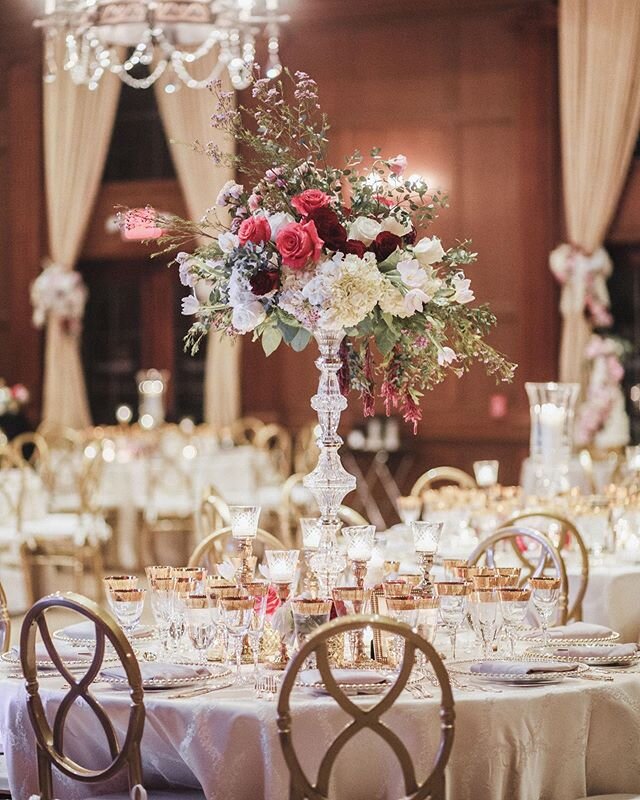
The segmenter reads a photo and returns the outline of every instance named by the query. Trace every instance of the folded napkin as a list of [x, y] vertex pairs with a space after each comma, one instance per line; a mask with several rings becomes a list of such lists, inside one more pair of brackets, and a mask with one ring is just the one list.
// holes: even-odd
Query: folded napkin
[[522, 675], [543, 673], [550, 672], [569, 672], [577, 669], [578, 664], [563, 662], [546, 661], [536, 662], [486, 661], [472, 664], [469, 670], [473, 673], [496, 675]]
[[[87, 649], [74, 647], [69, 644], [57, 641], [53, 643], [56, 650], [63, 662], [74, 661], [85, 661], [90, 662], [93, 656], [93, 652]], [[36, 643], [36, 659], [41, 669], [55, 668], [47, 650], [42, 642]], [[11, 648], [11, 659], [17, 662], [20, 660], [19, 648], [15, 646]]]
[[[549, 639], [606, 639], [610, 637], [612, 633], [611, 629], [605, 626], [581, 622], [577, 622], [566, 625], [549, 628], [548, 633]], [[526, 634], [523, 638], [536, 639], [542, 638], [543, 634], [541, 629], [537, 629]]]
[[633, 643], [610, 646], [598, 645], [576, 645], [564, 647], [558, 647], [554, 649], [553, 655], [572, 658], [604, 658], [608, 660], [613, 657], [616, 658], [627, 658], [636, 654], [639, 651], [637, 645]]
[[[206, 667], [181, 665], [159, 662], [143, 662], [139, 664], [144, 686], [147, 682], [159, 680], [166, 681], [187, 679], [200, 677], [204, 679], [212, 675]], [[126, 680], [126, 673], [122, 665], [115, 665], [101, 671], [102, 676], [109, 679]]]
[[[64, 628], [59, 632], [70, 640], [95, 640], [95, 626], [93, 622], [88, 621], [71, 625]], [[147, 636], [152, 632], [152, 627], [145, 625], [139, 625], [131, 637], [136, 638]]]
[[[371, 670], [341, 669], [334, 669], [331, 673], [338, 684], [350, 684], [355, 685], [385, 683], [388, 681], [388, 676], [384, 673]], [[302, 670], [299, 674], [299, 680], [304, 683], [310, 684], [315, 683], [322, 683], [323, 679], [319, 670], [315, 669]]]

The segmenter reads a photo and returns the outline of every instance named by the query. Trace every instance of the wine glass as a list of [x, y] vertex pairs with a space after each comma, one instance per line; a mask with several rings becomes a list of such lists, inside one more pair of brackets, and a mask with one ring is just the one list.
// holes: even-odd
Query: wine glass
[[258, 681], [259, 677], [259, 663], [260, 645], [264, 631], [265, 622], [269, 590], [269, 586], [268, 582], [262, 581], [254, 581], [244, 585], [244, 587], [248, 594], [254, 601], [253, 609], [247, 633], [252, 652], [253, 660], [254, 683]]
[[497, 633], [499, 620], [498, 613], [498, 598], [496, 592], [493, 588], [472, 591], [469, 598], [469, 606], [473, 628], [482, 646], [482, 655], [485, 659], [490, 657], [494, 641]]
[[[414, 628], [417, 622], [417, 599], [411, 596], [406, 597], [387, 597], [386, 602], [389, 615], [398, 621], [409, 625], [409, 627]], [[396, 635], [392, 635], [392, 650], [396, 664], [399, 664], [402, 658], [402, 650], [404, 647], [404, 641], [403, 637]]]
[[199, 593], [204, 593], [206, 587], [207, 569], [206, 567], [199, 566], [195, 567], [171, 567], [171, 576], [177, 579], [181, 578], [190, 579], [196, 583], [195, 591]]
[[214, 639], [216, 627], [210, 612], [210, 600], [208, 594], [190, 594], [185, 599], [185, 613], [186, 631], [193, 648], [197, 651], [199, 664], [206, 664], [206, 654]]
[[[345, 587], [335, 587], [332, 591], [334, 608], [338, 617], [343, 617], [367, 613], [372, 594], [371, 590], [350, 586]], [[358, 664], [368, 660], [365, 651], [364, 633], [362, 629], [358, 629], [349, 632], [349, 646], [352, 663]]]
[[234, 646], [235, 662], [236, 669], [233, 683], [232, 685], [237, 687], [243, 685], [241, 670], [242, 646], [244, 637], [248, 632], [255, 603], [254, 597], [237, 595], [232, 597], [223, 597], [219, 599], [222, 616], [228, 636]]
[[[293, 598], [292, 603], [293, 617], [298, 649], [300, 649], [304, 644], [321, 626], [329, 621], [332, 602], [330, 599], [306, 598]], [[307, 660], [309, 667], [315, 668], [315, 653], [311, 653]]]
[[511, 658], [515, 658], [515, 642], [517, 629], [524, 624], [529, 608], [529, 601], [531, 597], [531, 591], [524, 588], [518, 588], [508, 587], [506, 588], [500, 588], [498, 591], [503, 622], [510, 645], [510, 652]]
[[543, 646], [548, 646], [548, 633], [549, 623], [559, 600], [561, 582], [559, 578], [548, 577], [529, 578], [529, 585], [532, 592], [532, 598], [534, 606], [539, 616], [543, 633]]
[[169, 577], [149, 578], [150, 598], [152, 611], [160, 636], [160, 640], [164, 649], [168, 649], [168, 643], [169, 629], [171, 621], [174, 584], [174, 579]]
[[452, 660], [456, 660], [456, 649], [457, 633], [464, 623], [466, 616], [467, 602], [470, 589], [467, 583], [459, 581], [436, 582], [436, 590], [439, 606], [440, 616], [450, 638]]
[[111, 609], [115, 612], [112, 602], [112, 590], [122, 590], [138, 588], [138, 576], [132, 575], [113, 575], [102, 578], [108, 603]]
[[143, 609], [146, 590], [138, 588], [128, 588], [126, 589], [112, 589], [110, 593], [110, 602], [117, 619], [128, 639], [130, 639], [139, 623]]
[[172, 643], [173, 648], [178, 648], [185, 633], [186, 617], [186, 598], [191, 594], [197, 593], [198, 589], [198, 584], [194, 577], [178, 573], [178, 577], [173, 577], [173, 588], [171, 602], [169, 633], [169, 637]]

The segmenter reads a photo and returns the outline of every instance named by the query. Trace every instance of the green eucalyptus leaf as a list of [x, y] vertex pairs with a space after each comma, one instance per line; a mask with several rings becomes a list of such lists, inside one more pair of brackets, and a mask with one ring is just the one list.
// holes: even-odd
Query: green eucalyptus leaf
[[306, 348], [311, 338], [311, 333], [307, 330], [303, 328], [300, 328], [291, 342], [290, 345], [294, 351], [299, 352]]
[[400, 334], [386, 326], [379, 328], [375, 331], [375, 336], [376, 344], [382, 355], [386, 356], [390, 353], [397, 341]]
[[279, 329], [274, 327], [269, 327], [264, 330], [261, 340], [263, 349], [266, 356], [271, 355], [279, 346], [282, 340], [282, 335]]

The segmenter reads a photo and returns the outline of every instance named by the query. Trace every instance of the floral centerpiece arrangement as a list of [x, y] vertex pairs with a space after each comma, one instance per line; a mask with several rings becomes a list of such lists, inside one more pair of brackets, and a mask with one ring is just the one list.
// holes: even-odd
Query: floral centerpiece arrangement
[[230, 180], [222, 189], [213, 208], [198, 223], [156, 215], [153, 225], [166, 231], [159, 241], [166, 252], [198, 241], [196, 248], [176, 255], [181, 282], [192, 291], [183, 301], [183, 312], [196, 317], [186, 341], [193, 352], [209, 330], [233, 337], [247, 332], [260, 339], [267, 356], [283, 342], [300, 351], [323, 331], [342, 331], [340, 389], [355, 389], [362, 397], [365, 415], [373, 415], [375, 396], [381, 396], [388, 414], [395, 407], [415, 427], [421, 418], [420, 400], [425, 390], [441, 382], [450, 371], [460, 376], [475, 361], [502, 380], [511, 380], [515, 367], [483, 339], [496, 320], [486, 306], [470, 306], [475, 297], [464, 271], [477, 257], [463, 241], [445, 249], [438, 237], [419, 233], [446, 204], [446, 198], [420, 180], [405, 180], [406, 157], [383, 158], [376, 149], [366, 170], [363, 157], [356, 152], [339, 168], [327, 163], [327, 119], [320, 111], [316, 83], [301, 71], [279, 83], [256, 77], [252, 85], [251, 107], [236, 107], [233, 94], [213, 86], [219, 104], [211, 123], [238, 143], [235, 155], [213, 145], [195, 144], [219, 165], [233, 166], [242, 174], [245, 185]]
[[81, 332], [83, 314], [87, 298], [87, 290], [79, 272], [66, 269], [62, 266], [54, 263], [48, 263], [32, 284], [30, 294], [33, 311], [32, 321], [36, 328], [43, 328], [50, 317], [58, 319], [63, 330], [66, 334], [77, 336]]
[[0, 415], [9, 414], [17, 414], [29, 402], [30, 396], [28, 389], [22, 384], [7, 385], [4, 379], [0, 378]]

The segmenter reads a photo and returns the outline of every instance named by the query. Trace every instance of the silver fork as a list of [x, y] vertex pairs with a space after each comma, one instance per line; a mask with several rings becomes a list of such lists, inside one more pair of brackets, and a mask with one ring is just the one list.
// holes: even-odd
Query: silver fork
[[273, 674], [268, 673], [258, 678], [255, 685], [256, 697], [260, 699], [264, 698], [268, 701], [274, 700], [279, 690], [279, 682], [277, 677]]

